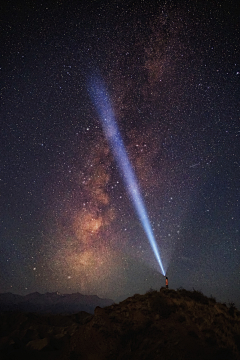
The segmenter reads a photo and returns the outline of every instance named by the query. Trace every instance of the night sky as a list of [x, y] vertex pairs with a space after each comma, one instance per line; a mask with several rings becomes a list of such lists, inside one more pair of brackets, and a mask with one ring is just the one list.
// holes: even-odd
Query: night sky
[[237, 1], [142, 1], [120, 1], [114, 1], [2, 2], [0, 13], [0, 123], [0, 291], [20, 294], [52, 292], [94, 294], [118, 301], [137, 293], [144, 293], [151, 288], [157, 289], [165, 285], [165, 281], [125, 186], [121, 172], [103, 131], [99, 115], [89, 95], [88, 80], [94, 73], [100, 74], [105, 84], [128, 155], [135, 172], [169, 280], [169, 287], [201, 290], [206, 295], [216, 297], [218, 301], [233, 302], [240, 308], [240, 40], [240, 19]]

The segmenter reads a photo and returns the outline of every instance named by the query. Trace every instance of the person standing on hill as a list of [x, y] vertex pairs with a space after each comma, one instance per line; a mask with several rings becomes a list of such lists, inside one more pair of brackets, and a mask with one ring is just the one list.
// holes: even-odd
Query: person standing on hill
[[168, 277], [166, 277], [166, 287], [168, 290]]

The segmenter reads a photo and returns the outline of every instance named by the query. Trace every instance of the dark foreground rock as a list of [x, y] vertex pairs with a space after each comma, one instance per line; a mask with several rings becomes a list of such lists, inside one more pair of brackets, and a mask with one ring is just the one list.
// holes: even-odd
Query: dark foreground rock
[[151, 359], [214, 360], [240, 360], [240, 312], [231, 303], [230, 307], [216, 302], [214, 298], [207, 298], [201, 292], [181, 290], [175, 291], [162, 288], [160, 292], [152, 291], [144, 295], [136, 295], [120, 303], [103, 308], [97, 307], [93, 315], [84, 312], [80, 312], [74, 315], [43, 315], [28, 313], [19, 313], [11, 312], [0, 314], [0, 360], [16, 359], [73, 360], [82, 359], [90, 360]]

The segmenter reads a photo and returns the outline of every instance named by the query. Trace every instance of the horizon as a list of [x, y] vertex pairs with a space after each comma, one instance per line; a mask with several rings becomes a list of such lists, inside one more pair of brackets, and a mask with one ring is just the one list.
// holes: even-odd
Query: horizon
[[[114, 303], [118, 303], [123, 301], [130, 297], [132, 297], [136, 295], [146, 295], [150, 292], [161, 291], [161, 289], [166, 289], [166, 287], [162, 285], [159, 289], [155, 289], [151, 287], [144, 293], [138, 294], [140, 293], [135, 293], [131, 295], [128, 295], [124, 296], [124, 295], [120, 296], [118, 300], [116, 299], [109, 298], [105, 297], [101, 297], [96, 294], [84, 294], [79, 292], [69, 293], [61, 293], [57, 291], [41, 293], [37, 291], [36, 291], [32, 293], [21, 294], [9, 292], [4, 293], [0, 293], [0, 297], [2, 295], [9, 294], [23, 297], [27, 297], [28, 295], [32, 295], [37, 294], [42, 295], [55, 294], [60, 296], [58, 297], [69, 295], [73, 295], [77, 294], [82, 296], [91, 297], [96, 297], [102, 300], [110, 300], [114, 302]], [[239, 311], [240, 309], [240, 302], [236, 303], [228, 299], [228, 301], [221, 301], [217, 298], [213, 294], [207, 295], [205, 293], [198, 289], [193, 288], [191, 289], [186, 289], [182, 287], [180, 287], [176, 289], [171, 288], [167, 288], [167, 290], [172, 290], [176, 292], [180, 291], [185, 290], [188, 292], [195, 292], [200, 293], [210, 299], [213, 298], [215, 299], [217, 303], [224, 304], [228, 306], [232, 306], [233, 304]]]

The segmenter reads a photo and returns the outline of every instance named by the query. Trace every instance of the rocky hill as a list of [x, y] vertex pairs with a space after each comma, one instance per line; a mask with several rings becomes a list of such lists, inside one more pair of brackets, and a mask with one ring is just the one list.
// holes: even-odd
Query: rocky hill
[[93, 315], [82, 312], [72, 315], [42, 315], [30, 313], [20, 313], [10, 312], [2, 313], [0, 317], [0, 360], [16, 359], [73, 360], [81, 359], [92, 360], [115, 360], [126, 359], [139, 360], [143, 359], [148, 360], [160, 359], [167, 360], [173, 359], [192, 360], [229, 360], [240, 359], [240, 313], [233, 304], [228, 305], [219, 303], [213, 298], [208, 298], [198, 291], [172, 290], [163, 288], [159, 291], [150, 291], [144, 295], [135, 295], [117, 304], [113, 304], [104, 308], [96, 307]]
[[113, 300], [109, 299], [102, 299], [95, 295], [83, 295], [79, 293], [67, 294], [61, 294], [57, 292], [41, 294], [37, 292], [24, 296], [8, 293], [0, 294], [0, 312], [7, 311], [35, 312], [40, 313], [49, 313], [56, 314], [63, 313], [67, 314], [76, 313], [82, 311], [93, 313], [96, 306], [104, 307], [113, 304]]

